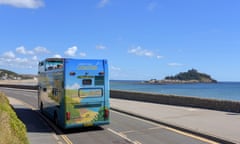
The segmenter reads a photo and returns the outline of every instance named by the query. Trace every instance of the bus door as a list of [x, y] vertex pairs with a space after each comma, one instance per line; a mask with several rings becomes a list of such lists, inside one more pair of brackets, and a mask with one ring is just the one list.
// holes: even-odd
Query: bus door
[[66, 59], [66, 74], [65, 78], [66, 94], [66, 116], [67, 124], [80, 124], [83, 126], [89, 126], [101, 124], [101, 122], [108, 120], [109, 107], [107, 107], [108, 103], [106, 95], [106, 90], [108, 90], [107, 72], [106, 61], [102, 60], [70, 60]]

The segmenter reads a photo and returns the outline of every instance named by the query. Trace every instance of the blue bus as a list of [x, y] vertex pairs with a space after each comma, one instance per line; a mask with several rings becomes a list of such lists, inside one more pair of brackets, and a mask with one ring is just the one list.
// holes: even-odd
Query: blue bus
[[39, 87], [38, 94], [38, 103], [40, 111], [44, 113], [48, 117], [54, 121], [60, 127], [65, 129], [69, 128], [84, 127], [104, 125], [110, 123], [109, 116], [109, 111], [110, 107], [109, 100], [109, 88], [108, 69], [108, 65], [107, 60], [74, 59], [64, 58], [48, 58], [44, 60], [39, 62], [38, 71], [38, 83]]

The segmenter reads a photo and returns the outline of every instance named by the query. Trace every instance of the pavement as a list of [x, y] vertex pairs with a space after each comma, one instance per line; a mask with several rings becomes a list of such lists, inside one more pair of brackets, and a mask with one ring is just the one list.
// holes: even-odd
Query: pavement
[[114, 99], [111, 98], [110, 102], [112, 109], [118, 111], [132, 115], [152, 121], [179, 129], [188, 132], [208, 138], [216, 141], [220, 143], [228, 144], [229, 143], [240, 144], [240, 113], [234, 113], [218, 111], [203, 109], [187, 107], [175, 106], [142, 102], [132, 101], [128, 100]]
[[58, 135], [55, 134], [55, 133], [41, 117], [37, 112], [37, 111], [32, 108], [23, 102], [18, 100], [14, 98], [8, 97], [10, 103], [13, 107], [14, 108], [16, 113], [21, 121], [25, 124], [27, 129], [27, 133], [28, 139], [30, 144], [62, 144], [62, 142]]
[[[210, 139], [218, 141], [220, 143], [240, 144], [240, 113], [234, 113], [218, 111], [203, 109], [177, 106], [158, 104], [126, 100], [116, 99], [111, 98], [110, 101], [112, 109], [118, 111], [142, 118], [178, 129], [191, 133], [199, 135]], [[14, 108], [18, 116], [25, 124], [27, 128], [27, 133], [30, 144], [31, 143], [39, 144], [35, 142], [44, 143], [56, 143], [60, 144], [62, 143], [58, 135], [55, 134], [55, 133], [40, 116], [36, 111], [28, 106], [23, 102], [13, 98], [8, 97], [10, 103]], [[29, 118], [29, 115], [34, 115], [34, 117]]]

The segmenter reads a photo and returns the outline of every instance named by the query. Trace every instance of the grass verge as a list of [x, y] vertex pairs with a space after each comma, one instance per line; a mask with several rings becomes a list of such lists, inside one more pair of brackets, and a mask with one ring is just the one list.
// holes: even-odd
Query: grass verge
[[24, 124], [23, 124], [21, 120], [19, 120], [15, 112], [10, 105], [8, 100], [5, 94], [0, 92], [0, 144], [29, 144], [26, 133], [26, 128]]

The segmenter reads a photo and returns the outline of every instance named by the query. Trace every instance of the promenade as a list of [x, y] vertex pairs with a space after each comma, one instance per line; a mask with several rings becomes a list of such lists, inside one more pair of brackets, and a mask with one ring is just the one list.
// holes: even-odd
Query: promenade
[[240, 144], [240, 113], [234, 113], [218, 111], [203, 109], [176, 106], [157, 104], [141, 102], [125, 100], [117, 99], [111, 99], [111, 108], [115, 110], [120, 111], [132, 115], [137, 116], [163, 124], [175, 127], [176, 128], [206, 136], [212, 139], [220, 140], [221, 143], [233, 143]]

